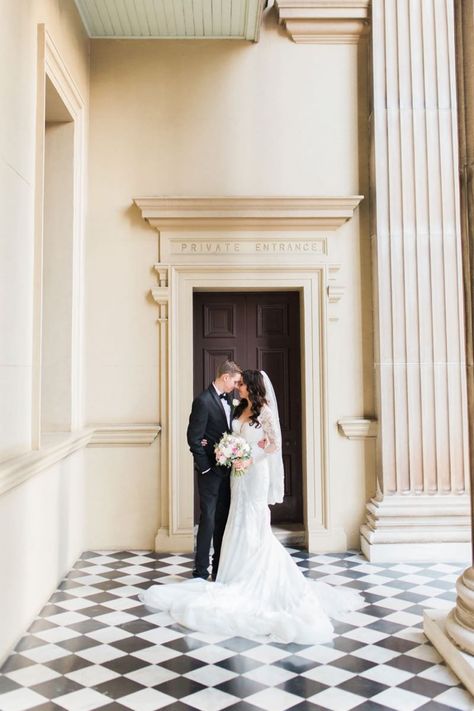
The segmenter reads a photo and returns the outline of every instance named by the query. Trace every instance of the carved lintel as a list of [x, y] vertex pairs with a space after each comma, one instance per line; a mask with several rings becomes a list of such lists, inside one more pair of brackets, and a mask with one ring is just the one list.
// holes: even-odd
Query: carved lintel
[[369, 0], [307, 0], [277, 0], [277, 5], [279, 20], [285, 27], [292, 40], [297, 43], [322, 44], [358, 44], [360, 37], [367, 32], [369, 24]]
[[160, 264], [154, 264], [154, 268], [157, 273], [158, 279], [158, 287], [168, 287], [169, 272], [169, 268]]

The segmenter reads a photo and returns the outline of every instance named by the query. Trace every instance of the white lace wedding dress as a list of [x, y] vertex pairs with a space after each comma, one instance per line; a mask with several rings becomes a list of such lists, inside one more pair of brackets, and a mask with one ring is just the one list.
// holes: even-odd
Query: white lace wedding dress
[[328, 641], [334, 636], [330, 618], [363, 605], [363, 600], [357, 593], [307, 579], [286, 550], [273, 535], [270, 524], [270, 512], [267, 502], [269, 482], [268, 454], [257, 445], [264, 435], [272, 446], [279, 447], [272, 424], [272, 411], [265, 405], [259, 418], [261, 428], [234, 419], [233, 431], [247, 440], [252, 446], [252, 464], [243, 476], [231, 476], [231, 503], [222, 545], [217, 579], [215, 583], [196, 578], [175, 583], [154, 585], [140, 596], [144, 604], [153, 609], [165, 610], [179, 623], [194, 630], [232, 636], [239, 636], [288, 643], [314, 644]]

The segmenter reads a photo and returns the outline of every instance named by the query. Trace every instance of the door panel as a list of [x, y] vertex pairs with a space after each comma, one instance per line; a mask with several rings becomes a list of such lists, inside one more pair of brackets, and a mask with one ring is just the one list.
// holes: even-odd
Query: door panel
[[[194, 298], [194, 390], [196, 394], [203, 390], [214, 379], [217, 366], [226, 358], [236, 361], [243, 368], [265, 370], [272, 381], [277, 398], [282, 435], [282, 452], [285, 470], [285, 502], [272, 507], [272, 522], [302, 522], [302, 493], [300, 335], [299, 293], [295, 292], [229, 293], [195, 293]], [[199, 509], [197, 501], [195, 511], [197, 516]]]

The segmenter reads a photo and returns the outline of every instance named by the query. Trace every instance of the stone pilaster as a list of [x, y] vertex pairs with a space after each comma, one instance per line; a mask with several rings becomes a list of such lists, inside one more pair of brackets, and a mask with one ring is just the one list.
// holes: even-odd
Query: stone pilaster
[[[461, 229], [463, 252], [463, 265], [465, 308], [467, 375], [471, 487], [471, 509], [474, 523], [474, 355], [474, 187], [474, 49], [472, 40], [474, 29], [474, 0], [463, 0], [455, 3], [457, 84], [459, 109], [458, 114], [461, 199]], [[447, 614], [443, 611], [429, 611], [425, 613], [424, 626], [425, 632], [449, 665], [474, 694], [474, 563], [464, 571], [457, 581], [457, 595], [456, 606]]]
[[373, 247], [376, 355], [375, 370], [378, 393], [378, 494], [369, 504], [367, 520], [361, 530], [361, 545], [370, 560], [458, 558], [465, 561], [469, 550], [468, 452], [464, 322], [459, 204], [454, 14], [452, 0], [379, 0], [372, 5], [373, 98], [373, 140], [372, 173], [374, 205]]

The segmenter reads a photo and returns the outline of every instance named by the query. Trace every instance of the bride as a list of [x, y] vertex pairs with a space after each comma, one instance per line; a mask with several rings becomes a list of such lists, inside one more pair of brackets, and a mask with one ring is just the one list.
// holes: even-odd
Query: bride
[[238, 390], [242, 401], [235, 411], [232, 426], [233, 433], [242, 437], [251, 445], [252, 462], [243, 475], [231, 477], [231, 502], [222, 545], [216, 582], [208, 582], [199, 578], [152, 586], [139, 597], [150, 608], [167, 611], [175, 621], [194, 630], [222, 635], [249, 637], [284, 643], [316, 644], [329, 641], [334, 635], [330, 618], [363, 605], [363, 600], [359, 594], [307, 579], [289, 554], [272, 533], [268, 505], [283, 501], [283, 466], [281, 452], [281, 433], [275, 396], [272, 385], [266, 373], [254, 370], [244, 370]]

